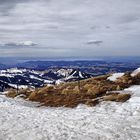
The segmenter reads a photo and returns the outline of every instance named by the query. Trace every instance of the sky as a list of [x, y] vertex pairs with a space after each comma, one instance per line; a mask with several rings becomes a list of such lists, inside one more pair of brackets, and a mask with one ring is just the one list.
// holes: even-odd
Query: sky
[[84, 58], [88, 57], [115, 56], [140, 56], [140, 0], [0, 0], [0, 57], [46, 57], [50, 58], [61, 57], [79, 57]]

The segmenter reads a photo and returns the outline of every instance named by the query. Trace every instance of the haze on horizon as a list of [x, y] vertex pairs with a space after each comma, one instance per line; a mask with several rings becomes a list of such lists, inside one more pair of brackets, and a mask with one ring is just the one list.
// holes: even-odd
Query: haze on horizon
[[91, 57], [98, 56], [96, 57], [105, 56], [140, 56], [140, 43], [139, 39], [140, 35], [140, 0], [116, 0], [118, 1], [110, 0], [60, 0], [62, 1], [54, 0], [0, 0], [0, 57], [46, 57], [50, 58], [63, 57]]

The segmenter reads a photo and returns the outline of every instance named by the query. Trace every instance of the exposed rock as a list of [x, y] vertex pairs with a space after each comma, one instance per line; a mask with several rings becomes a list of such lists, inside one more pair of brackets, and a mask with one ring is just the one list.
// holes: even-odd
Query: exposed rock
[[119, 102], [124, 102], [128, 100], [129, 98], [130, 100], [131, 95], [129, 94], [118, 94], [117, 99], [116, 101]]
[[128, 101], [126, 100], [130, 99], [131, 95], [129, 94], [125, 94], [119, 93], [121, 94], [115, 93], [113, 94], [107, 95], [103, 97], [103, 100], [106, 101], [110, 101], [123, 102]]

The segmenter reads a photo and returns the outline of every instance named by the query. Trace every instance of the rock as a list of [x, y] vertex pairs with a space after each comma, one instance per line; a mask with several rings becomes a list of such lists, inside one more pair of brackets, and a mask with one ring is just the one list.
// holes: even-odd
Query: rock
[[128, 101], [126, 100], [130, 99], [131, 95], [130, 94], [126, 94], [120, 93], [121, 94], [115, 93], [114, 94], [110, 94], [110, 95], [103, 96], [103, 100], [106, 101], [110, 101], [123, 102]]
[[129, 94], [118, 94], [117, 99], [116, 101], [119, 102], [124, 102], [130, 99], [131, 95]]

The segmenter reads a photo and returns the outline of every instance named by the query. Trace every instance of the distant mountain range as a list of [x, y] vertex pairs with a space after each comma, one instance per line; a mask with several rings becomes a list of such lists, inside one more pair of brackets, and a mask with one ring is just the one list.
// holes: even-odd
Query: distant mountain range
[[70, 67], [82, 67], [82, 66], [86, 67], [100, 65], [106, 64], [106, 62], [104, 61], [88, 61], [84, 60], [86, 61], [82, 60], [84, 61], [28, 61], [23, 63], [19, 63], [15, 65], [16, 67], [21, 68], [26, 68], [30, 69], [43, 70], [50, 68], [54, 68], [57, 67], [61, 68], [62, 67], [67, 67], [65, 68]]
[[[30, 87], [41, 87], [45, 85], [46, 84], [57, 84], [61, 82], [77, 81], [79, 79], [86, 79], [94, 76], [103, 75], [110, 73], [121, 72], [132, 71], [138, 67], [140, 67], [140, 62], [113, 62], [107, 61], [109, 62], [103, 61], [92, 61], [82, 60], [80, 61], [29, 61], [12, 65], [8, 65], [0, 64], [0, 90], [2, 90], [5, 88], [13, 87], [16, 88], [18, 83], [19, 84], [19, 88]], [[13, 70], [13, 67], [17, 67], [15, 68]]]
[[81, 72], [80, 70], [74, 69], [50, 69], [46, 71], [38, 71], [26, 69], [22, 69], [12, 68], [13, 69], [0, 70], [0, 90], [2, 91], [6, 88], [22, 88], [33, 87], [31, 88], [37, 87], [41, 87], [45, 85], [46, 84], [58, 84], [63, 82], [67, 82], [76, 81], [79, 79], [86, 79], [92, 77], [92, 75], [87, 73]]
[[7, 67], [7, 66], [3, 64], [0, 63], [0, 70], [8, 68]]
[[[4, 69], [16, 67], [22, 69], [26, 68], [27, 69], [37, 70], [42, 71], [50, 69], [59, 68], [70, 68], [75, 69], [79, 68], [82, 71], [88, 73], [95, 73], [96, 71], [96, 75], [104, 74], [109, 73], [112, 71], [120, 72], [131, 71], [135, 69], [140, 66], [140, 62], [136, 61], [122, 62], [118, 61], [114, 62], [110, 61], [96, 60], [86, 60], [68, 61], [37, 61], [33, 60], [35, 61], [29, 61], [12, 64], [3, 64], [6, 62], [0, 63], [0, 69]], [[8, 63], [7, 61], [6, 63]], [[97, 73], [98, 71], [98, 74]]]

